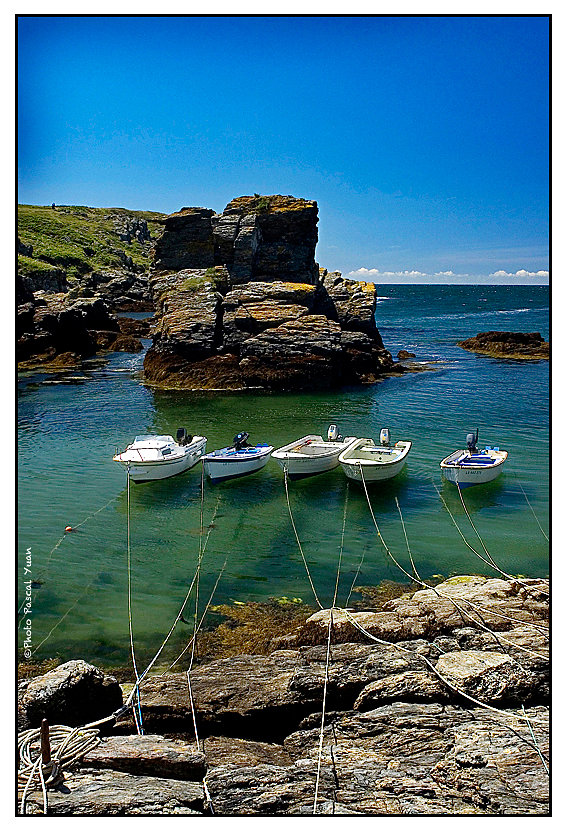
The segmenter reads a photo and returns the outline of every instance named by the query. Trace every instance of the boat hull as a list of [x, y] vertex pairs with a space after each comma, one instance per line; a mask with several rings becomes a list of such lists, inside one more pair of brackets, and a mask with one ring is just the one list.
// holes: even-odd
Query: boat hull
[[228, 457], [209, 455], [203, 459], [203, 463], [205, 472], [213, 484], [249, 475], [263, 468], [269, 461], [273, 448], [269, 447], [261, 453], [253, 455], [236, 455]]
[[[315, 453], [311, 455], [297, 451], [281, 449], [273, 453], [272, 457], [284, 471], [287, 471], [287, 475], [290, 480], [297, 480], [323, 473], [335, 469], [339, 464], [339, 456], [355, 441], [353, 437], [351, 442], [346, 444], [342, 441], [336, 449], [324, 450], [320, 453]], [[323, 441], [321, 437], [314, 437], [314, 443], [319, 442], [323, 445], [329, 444]], [[301, 447], [301, 440], [296, 444]]]
[[[364, 447], [368, 448], [379, 457], [387, 451], [375, 445], [372, 440], [361, 439], [339, 456], [339, 462], [344, 472], [349, 479], [359, 482], [372, 483], [386, 481], [395, 477], [402, 471], [406, 463], [407, 456], [411, 447], [411, 442], [398, 443], [403, 447], [399, 456], [391, 461], [383, 462], [374, 461], [357, 456], [357, 451], [364, 455]], [[395, 445], [389, 452], [397, 450]]]
[[445, 460], [440, 463], [442, 475], [447, 481], [464, 488], [487, 483], [497, 478], [502, 472], [503, 466], [507, 458], [507, 452], [501, 452], [502, 457], [493, 465], [476, 466], [463, 464], [453, 465], [446, 463]]
[[178, 475], [188, 470], [197, 464], [206, 450], [206, 439], [204, 438], [193, 446], [188, 446], [186, 453], [181, 457], [168, 460], [142, 461], [115, 459], [129, 474], [131, 481], [137, 484], [165, 479]]

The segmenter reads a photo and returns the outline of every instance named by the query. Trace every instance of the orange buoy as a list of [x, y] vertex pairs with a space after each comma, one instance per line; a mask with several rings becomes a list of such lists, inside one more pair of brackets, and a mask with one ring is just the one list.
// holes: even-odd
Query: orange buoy
[[65, 532], [69, 532], [73, 531], [73, 528], [70, 526], [66, 526], [65, 528]]

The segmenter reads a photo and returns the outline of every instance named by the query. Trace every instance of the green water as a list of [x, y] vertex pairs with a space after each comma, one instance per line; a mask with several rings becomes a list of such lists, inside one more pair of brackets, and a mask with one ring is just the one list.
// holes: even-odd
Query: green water
[[[405, 471], [393, 481], [370, 488], [372, 504], [385, 541], [408, 570], [409, 558], [395, 497], [399, 502], [415, 562], [422, 578], [462, 573], [495, 574], [464, 545], [435, 489], [436, 485], [472, 545], [479, 546], [454, 487], [440, 479], [439, 460], [462, 444], [466, 433], [480, 426], [480, 444], [498, 445], [510, 452], [505, 472], [495, 482], [464, 491], [466, 504], [483, 541], [501, 568], [514, 574], [543, 575], [548, 571], [547, 543], [531, 511], [548, 534], [548, 362], [519, 363], [476, 356], [456, 348], [456, 340], [490, 329], [539, 330], [547, 336], [548, 300], [546, 287], [454, 287], [398, 287], [379, 287], [378, 322], [385, 344], [394, 353], [402, 347], [417, 353], [417, 360], [437, 362], [437, 370], [390, 379], [377, 385], [328, 393], [230, 395], [151, 391], [140, 382], [141, 355], [114, 354], [106, 361], [86, 362], [83, 374], [28, 375], [19, 382], [19, 601], [24, 600], [24, 579], [36, 579], [31, 613], [33, 657], [81, 657], [110, 666], [129, 662], [127, 587], [127, 492], [125, 474], [111, 457], [138, 433], [173, 433], [181, 426], [208, 437], [208, 451], [226, 445], [239, 430], [248, 430], [251, 440], [279, 446], [308, 433], [323, 433], [335, 421], [343, 434], [378, 437], [381, 426], [390, 427], [393, 439], [412, 439], [413, 445]], [[289, 519], [281, 470], [273, 460], [258, 474], [213, 486], [205, 480], [203, 500], [203, 541], [208, 535], [199, 590], [199, 610], [203, 608], [221, 572], [212, 602], [260, 600], [284, 595], [315, 603]], [[201, 465], [166, 481], [130, 486], [130, 504], [133, 631], [140, 663], [152, 656], [175, 617], [197, 566], [201, 524]], [[374, 585], [384, 579], [406, 581], [378, 541], [363, 489], [347, 480], [341, 470], [289, 484], [294, 520], [321, 604], [331, 601], [345, 517], [338, 603], [345, 603], [353, 585]], [[179, 623], [166, 654], [171, 659], [185, 642], [190, 629]], [[188, 619], [194, 607], [194, 594], [185, 611]], [[24, 576], [27, 551], [31, 573]], [[66, 525], [79, 528], [63, 536]]]

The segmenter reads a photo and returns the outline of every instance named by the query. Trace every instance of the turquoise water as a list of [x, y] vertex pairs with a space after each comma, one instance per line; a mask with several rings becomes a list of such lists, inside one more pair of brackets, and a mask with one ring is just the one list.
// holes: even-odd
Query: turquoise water
[[[129, 662], [126, 550], [127, 532], [127, 493], [125, 475], [111, 456], [140, 433], [173, 433], [179, 426], [208, 437], [208, 451], [226, 445], [239, 430], [248, 430], [252, 442], [268, 442], [277, 447], [308, 433], [325, 433], [330, 422], [337, 422], [342, 433], [377, 438], [381, 427], [389, 427], [394, 439], [412, 439], [413, 445], [406, 468], [394, 481], [372, 487], [371, 497], [378, 524], [392, 552], [409, 570], [409, 559], [395, 497], [400, 505], [414, 560], [422, 578], [462, 573], [495, 574], [464, 545], [433, 485], [437, 486], [471, 544], [478, 544], [454, 487], [441, 481], [438, 461], [463, 443], [466, 433], [480, 427], [479, 445], [498, 445], [510, 452], [505, 472], [494, 482], [463, 493], [469, 512], [487, 547], [501, 568], [514, 574], [545, 575], [548, 571], [547, 543], [522, 492], [522, 486], [539, 521], [548, 534], [548, 362], [503, 361], [467, 353], [454, 342], [490, 329], [540, 332], [548, 338], [548, 287], [378, 286], [377, 322], [386, 347], [394, 354], [403, 347], [437, 370], [388, 379], [377, 385], [328, 393], [230, 395], [152, 391], [139, 381], [143, 355], [113, 354], [106, 360], [86, 362], [82, 373], [28, 374], [19, 383], [19, 601], [24, 600], [24, 580], [33, 578], [32, 633], [34, 657], [80, 657], [110, 666]], [[214, 486], [204, 482], [203, 519], [207, 541], [198, 600], [202, 610], [224, 565], [213, 603], [289, 596], [313, 603], [313, 596], [291, 527], [280, 468], [272, 460], [260, 473]], [[199, 550], [201, 502], [201, 465], [171, 480], [131, 486], [132, 621], [137, 653], [141, 662], [153, 655], [176, 615], [196, 568]], [[332, 599], [344, 518], [344, 544], [338, 601], [344, 604], [352, 585], [374, 585], [383, 579], [405, 580], [377, 539], [363, 489], [348, 481], [340, 470], [289, 484], [292, 511], [317, 593], [323, 605]], [[185, 642], [190, 629], [179, 624], [167, 654], [171, 659]], [[31, 572], [24, 576], [27, 551]], [[66, 525], [79, 528], [63, 536]], [[185, 612], [190, 618], [194, 599]]]

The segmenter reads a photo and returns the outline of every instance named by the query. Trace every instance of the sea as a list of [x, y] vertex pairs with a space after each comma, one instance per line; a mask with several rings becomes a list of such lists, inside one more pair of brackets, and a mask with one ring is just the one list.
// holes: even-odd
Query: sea
[[[209, 626], [215, 605], [277, 600], [314, 606], [332, 604], [338, 577], [337, 606], [362, 599], [357, 589], [391, 581], [407, 583], [412, 560], [422, 581], [462, 574], [544, 576], [548, 575], [549, 497], [549, 362], [504, 360], [468, 353], [456, 342], [488, 330], [537, 331], [549, 339], [549, 289], [545, 286], [379, 285], [376, 320], [386, 348], [395, 356], [401, 348], [410, 351], [423, 371], [385, 379], [379, 384], [312, 393], [205, 393], [153, 390], [142, 383], [143, 354], [112, 353], [85, 361], [81, 371], [22, 374], [18, 380], [18, 572], [19, 646], [26, 660], [82, 658], [104, 667], [126, 666], [130, 655], [129, 621], [139, 664], [152, 658], [173, 624], [200, 562], [198, 593], [194, 582], [184, 618], [208, 611], [202, 626]], [[287, 500], [281, 468], [273, 461], [252, 476], [213, 485], [202, 477], [202, 464], [172, 479], [127, 487], [126, 474], [111, 458], [139, 433], [175, 434], [179, 426], [207, 437], [207, 451], [226, 446], [239, 431], [248, 431], [251, 442], [266, 442], [277, 447], [309, 433], [324, 434], [333, 422], [342, 434], [378, 438], [382, 427], [389, 428], [393, 441], [410, 439], [413, 443], [406, 467], [395, 479], [367, 489], [374, 520], [363, 487], [348, 481], [340, 467], [328, 473], [289, 484]], [[441, 479], [439, 460], [465, 444], [466, 434], [479, 428], [479, 446], [497, 446], [510, 452], [504, 471], [494, 482], [463, 491], [464, 507], [456, 487]], [[175, 628], [160, 659], [167, 662], [186, 644], [191, 629], [181, 622]], [[487, 564], [487, 551], [499, 569]]]

